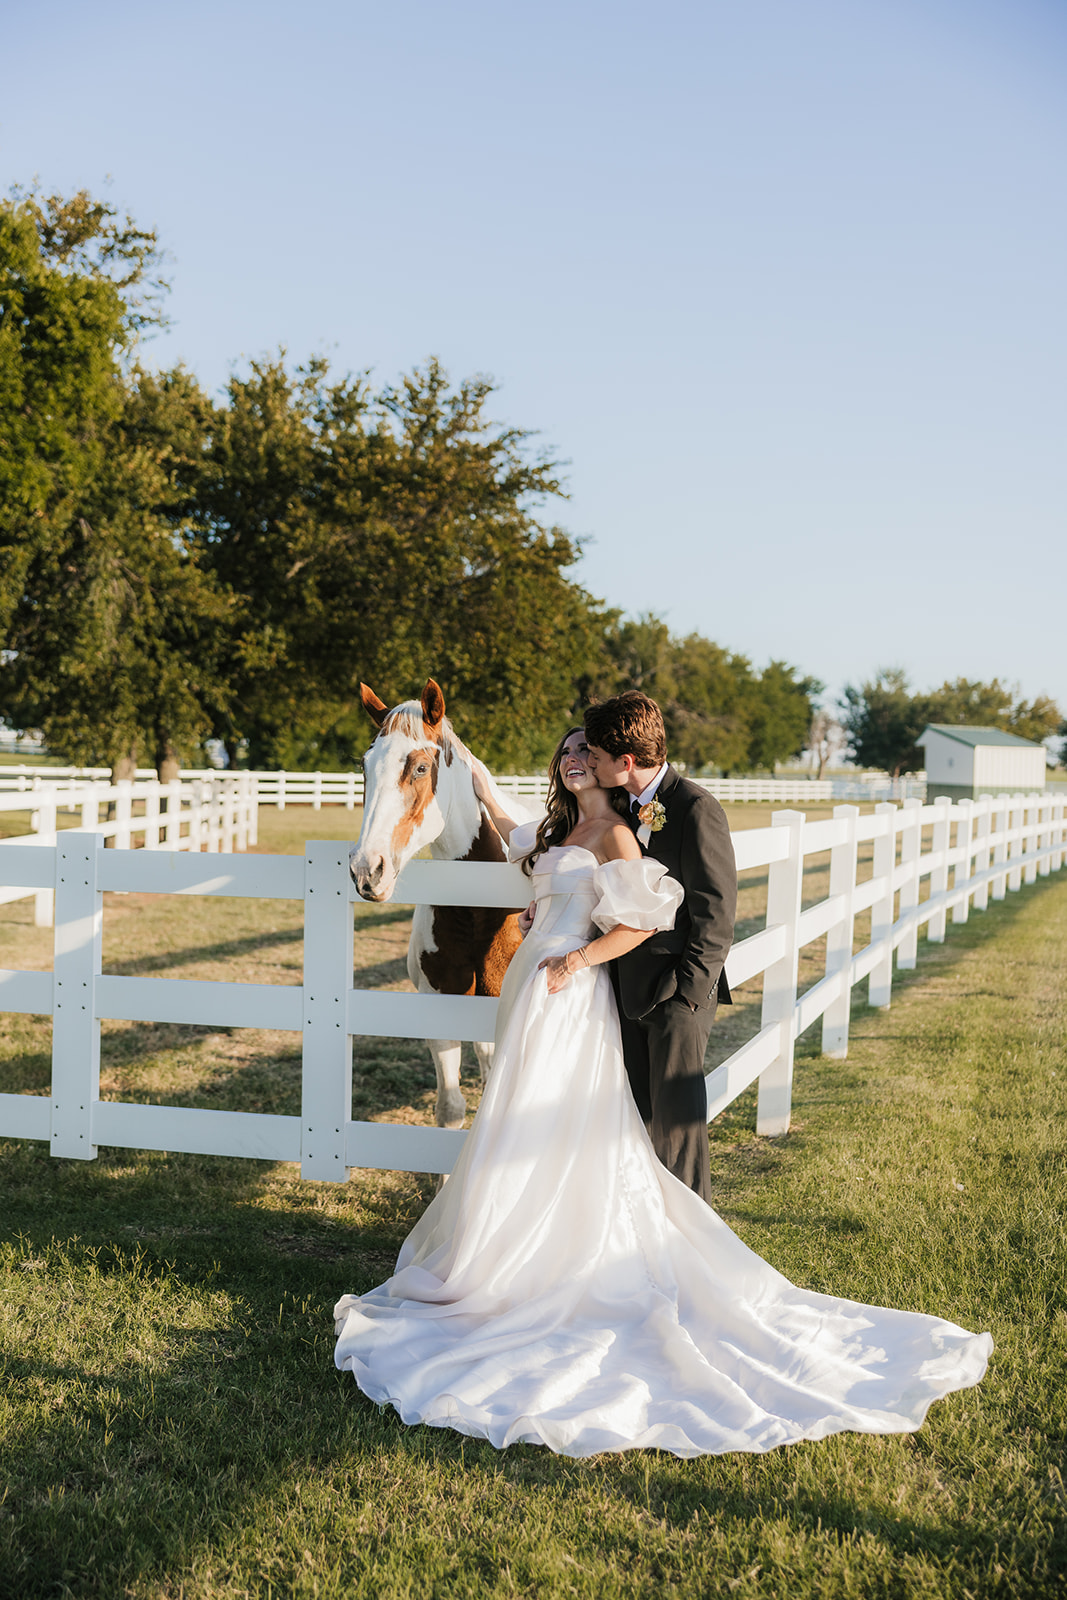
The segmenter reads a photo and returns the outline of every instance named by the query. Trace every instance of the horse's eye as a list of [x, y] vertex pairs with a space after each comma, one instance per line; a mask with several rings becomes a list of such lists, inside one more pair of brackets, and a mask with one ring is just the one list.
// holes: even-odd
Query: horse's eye
[[422, 777], [426, 775], [429, 770], [428, 764], [422, 764], [416, 767], [414, 776], [418, 777]]

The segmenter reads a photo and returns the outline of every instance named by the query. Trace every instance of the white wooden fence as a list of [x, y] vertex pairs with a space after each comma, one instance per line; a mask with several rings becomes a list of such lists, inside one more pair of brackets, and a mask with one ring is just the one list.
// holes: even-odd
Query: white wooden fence
[[[0, 811], [15, 812], [31, 810], [30, 825], [36, 847], [55, 846], [60, 812], [80, 812], [80, 829], [112, 841], [115, 847], [130, 850], [136, 836], [145, 850], [229, 852], [258, 842], [258, 794], [254, 778], [248, 773], [214, 774], [210, 778], [161, 784], [156, 780], [109, 782], [71, 778], [49, 783], [37, 781], [24, 790], [0, 791]], [[3, 869], [12, 846], [29, 842], [25, 836], [0, 840], [0, 905], [28, 897], [29, 890], [8, 884]], [[35, 921], [38, 926], [52, 925], [52, 887], [35, 890]]]
[[[700, 778], [694, 780], [721, 801], [791, 804], [815, 804], [837, 799], [883, 800], [926, 797], [925, 779], [892, 779], [876, 775], [862, 775], [854, 779]], [[255, 782], [259, 802], [283, 809], [296, 805], [311, 805], [316, 811], [324, 805], [344, 805], [349, 811], [363, 804], [363, 776], [361, 772], [333, 773], [259, 770], [242, 774]], [[23, 790], [45, 781], [74, 783], [89, 778], [100, 780], [108, 777], [107, 769], [52, 768], [28, 766], [0, 768], [0, 792], [9, 788]], [[494, 778], [502, 792], [533, 798], [543, 804], [547, 799], [547, 776], [506, 774]], [[216, 781], [221, 774], [215, 769], [182, 769], [182, 781]], [[149, 781], [154, 777], [153, 769], [138, 770], [137, 779]]]
[[[347, 843], [309, 841], [303, 857], [231, 857], [209, 861], [201, 854], [103, 849], [102, 836], [69, 829], [50, 846], [9, 845], [4, 851], [4, 876], [25, 890], [55, 892], [54, 971], [0, 970], [0, 1009], [53, 1016], [51, 1095], [0, 1094], [0, 1136], [48, 1139], [54, 1155], [90, 1160], [102, 1145], [301, 1162], [304, 1177], [341, 1182], [354, 1166], [442, 1172], [452, 1170], [464, 1132], [351, 1120], [352, 1036], [492, 1039], [496, 1000], [389, 993], [353, 989], [353, 925]], [[821, 1019], [823, 1051], [835, 1057], [847, 1054], [852, 988], [866, 977], [871, 1005], [890, 1004], [894, 951], [899, 969], [915, 967], [919, 931], [942, 942], [950, 912], [954, 922], [1061, 867], [1067, 845], [1063, 800], [1038, 794], [963, 802], [884, 804], [867, 817], [845, 804], [828, 820], [809, 823], [801, 812], [782, 811], [770, 826], [733, 835], [739, 870], [768, 868], [766, 927], [735, 945], [726, 968], [733, 987], [764, 974], [760, 1030], [707, 1078], [710, 1120], [758, 1078], [757, 1128], [778, 1135], [789, 1126], [795, 1038]], [[291, 986], [112, 976], [100, 972], [104, 894], [108, 890], [303, 900], [305, 934], [304, 984]], [[303, 1037], [302, 1107], [299, 1117], [101, 1101], [99, 1097], [100, 1018], [292, 1030]], [[528, 899], [528, 883], [517, 866], [414, 861], [402, 873], [396, 897], [400, 903], [518, 906]], [[829, 852], [829, 895], [803, 909], [804, 862]], [[825, 976], [798, 994], [799, 951], [826, 935]], [[873, 842], [873, 876], [857, 879], [859, 845]], [[871, 912], [870, 939], [853, 952], [856, 917]]]

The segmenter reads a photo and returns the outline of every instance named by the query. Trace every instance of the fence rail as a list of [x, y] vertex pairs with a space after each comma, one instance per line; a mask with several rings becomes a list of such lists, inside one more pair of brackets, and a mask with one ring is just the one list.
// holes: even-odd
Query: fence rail
[[[925, 779], [896, 779], [869, 776], [855, 779], [701, 778], [694, 780], [721, 801], [816, 804], [838, 799], [882, 800], [925, 799]], [[283, 809], [296, 805], [309, 805], [318, 810], [324, 805], [344, 805], [349, 811], [363, 804], [363, 776], [361, 772], [333, 773], [258, 770], [244, 774], [255, 781], [260, 803]], [[0, 768], [0, 792], [10, 788], [22, 792], [46, 782], [75, 784], [86, 779], [107, 779], [109, 770], [23, 766]], [[543, 803], [547, 800], [547, 776], [504, 774], [494, 780], [502, 792], [533, 798]], [[182, 781], [213, 781], [221, 775], [216, 769], [181, 769]], [[138, 770], [137, 779], [148, 781], [155, 777], [153, 769]]]
[[[137, 837], [142, 848], [151, 851], [232, 852], [258, 842], [258, 789], [251, 773], [214, 774], [210, 777], [162, 784], [155, 780], [111, 782], [70, 778], [51, 784], [38, 782], [26, 790], [0, 791], [0, 812], [31, 810], [30, 827], [35, 847], [56, 846], [59, 814], [80, 812], [80, 831], [95, 834], [120, 849], [129, 850]], [[4, 870], [12, 848], [32, 841], [18, 835], [0, 841], [0, 905], [28, 897], [30, 891], [9, 883]], [[39, 927], [53, 924], [53, 888], [35, 889], [35, 922]]]
[[[47, 1139], [54, 1155], [91, 1160], [99, 1144], [300, 1162], [304, 1178], [343, 1181], [353, 1166], [448, 1172], [466, 1134], [454, 1130], [356, 1121], [351, 1117], [353, 1035], [491, 1040], [498, 1001], [477, 997], [387, 993], [353, 989], [353, 925], [347, 842], [310, 841], [302, 857], [207, 858], [198, 853], [104, 850], [102, 835], [71, 829], [48, 846], [13, 843], [3, 853], [5, 879], [25, 890], [55, 892], [54, 971], [0, 970], [0, 1010], [49, 1014], [54, 1018], [51, 1095], [0, 1094], [0, 1137]], [[768, 869], [766, 927], [734, 946], [726, 967], [732, 986], [764, 975], [760, 1030], [707, 1078], [710, 1120], [758, 1078], [757, 1129], [779, 1135], [789, 1127], [795, 1039], [821, 1019], [823, 1051], [835, 1057], [847, 1054], [852, 988], [866, 978], [871, 1005], [890, 1005], [894, 951], [899, 969], [915, 967], [920, 929], [934, 943], [944, 940], [949, 913], [954, 923], [1061, 867], [1067, 843], [1063, 800], [1036, 795], [881, 805], [865, 817], [853, 805], [838, 806], [832, 819], [810, 822], [796, 810], [777, 813], [771, 826], [733, 835], [738, 869]], [[100, 970], [104, 896], [107, 891], [283, 898], [304, 901], [304, 982], [293, 986], [112, 976]], [[101, 1018], [290, 1030], [303, 1034], [302, 1103], [299, 1117], [192, 1109], [100, 1100], [99, 1047]], [[516, 906], [527, 899], [528, 882], [514, 865], [414, 861], [403, 870], [395, 899], [403, 904]], [[805, 859], [830, 854], [829, 894], [817, 904], [802, 908]], [[825, 974], [805, 992], [797, 992], [800, 949], [826, 935]], [[873, 843], [873, 877], [857, 879], [859, 845]], [[855, 919], [870, 910], [870, 941], [854, 952]]]

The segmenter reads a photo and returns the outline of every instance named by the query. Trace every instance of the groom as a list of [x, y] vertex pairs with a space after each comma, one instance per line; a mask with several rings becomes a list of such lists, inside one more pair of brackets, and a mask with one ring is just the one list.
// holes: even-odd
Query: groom
[[656, 934], [610, 966], [622, 1028], [624, 1058], [634, 1097], [659, 1159], [677, 1178], [712, 1203], [703, 1057], [718, 1002], [731, 1003], [723, 965], [732, 940], [736, 900], [736, 869], [728, 825], [720, 804], [704, 789], [680, 776], [667, 762], [665, 729], [658, 704], [640, 691], [628, 691], [591, 707], [584, 716], [590, 766], [602, 788], [623, 787], [631, 796], [631, 824], [646, 854], [664, 865], [686, 893], [671, 930]]

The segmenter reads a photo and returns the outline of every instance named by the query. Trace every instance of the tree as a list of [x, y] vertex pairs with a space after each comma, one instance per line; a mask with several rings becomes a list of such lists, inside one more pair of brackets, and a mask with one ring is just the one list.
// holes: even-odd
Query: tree
[[202, 560], [236, 599], [239, 615], [226, 666], [232, 693], [225, 737], [246, 740], [253, 763], [349, 762], [368, 738], [357, 690], [362, 678], [390, 700], [408, 696], [432, 674], [444, 685], [460, 731], [497, 765], [543, 760], [574, 696], [573, 681], [594, 660], [604, 616], [594, 601], [565, 575], [580, 552], [563, 530], [540, 523], [530, 507], [562, 490], [553, 462], [529, 454], [527, 433], [494, 425], [484, 413], [493, 386], [477, 378], [453, 388], [436, 361], [376, 397], [363, 377], [332, 381], [322, 359], [291, 372], [281, 360], [253, 364], [249, 377], [233, 380], [197, 483]]
[[999, 728], [1038, 743], [1056, 734], [1062, 717], [1059, 707], [1046, 695], [1037, 695], [1030, 702], [1022, 699], [1019, 685], [1007, 685], [997, 678], [987, 683], [959, 678], [944, 683], [926, 698], [928, 721]]
[[906, 675], [901, 668], [879, 669], [874, 679], [859, 686], [846, 685], [842, 702], [842, 725], [847, 735], [851, 754], [859, 765], [889, 771], [895, 780], [902, 772], [920, 770], [923, 765], [923, 754], [916, 741], [929, 720], [926, 701], [910, 693]]
[[750, 702], [748, 760], [750, 769], [774, 771], [776, 763], [799, 755], [806, 745], [813, 714], [813, 701], [826, 685], [811, 677], [799, 678], [795, 669], [780, 661], [771, 661], [753, 685]]
[[1039, 695], [1029, 702], [1021, 698], [1018, 686], [1007, 686], [997, 678], [988, 683], [958, 678], [927, 694], [911, 694], [902, 669], [879, 671], [874, 681], [845, 691], [843, 722], [853, 755], [860, 764], [886, 769], [895, 777], [903, 771], [920, 770], [924, 756], [915, 741], [930, 722], [998, 728], [1039, 743], [1055, 734], [1061, 720], [1061, 711], [1047, 696]]
[[[6, 630], [13, 611], [23, 597], [33, 560], [64, 535], [83, 508], [83, 496], [103, 466], [106, 434], [123, 406], [118, 356], [131, 337], [122, 294], [110, 279], [71, 268], [64, 202], [16, 196], [0, 203], [0, 629]], [[80, 261], [88, 249], [84, 239], [75, 252]], [[84, 216], [79, 196], [71, 204]]]
[[228, 696], [219, 660], [232, 609], [230, 599], [200, 566], [155, 506], [170, 499], [164, 462], [136, 434], [137, 391], [131, 393], [129, 426], [115, 428], [112, 448], [96, 480], [81, 496], [86, 513], [33, 558], [24, 595], [13, 612], [8, 636], [13, 654], [2, 675], [5, 705], [19, 725], [41, 727], [50, 749], [78, 763], [111, 765], [118, 776], [129, 776], [140, 760], [155, 765], [166, 780], [201, 747]]
[[662, 708], [671, 756], [692, 769], [711, 768], [729, 773], [770, 767], [802, 750], [811, 714], [811, 696], [822, 688], [814, 679], [798, 679], [794, 668], [772, 661], [761, 674], [755, 674], [749, 661], [695, 632], [676, 639], [662, 619], [650, 614], [635, 619], [613, 620], [605, 632], [601, 660], [594, 682], [586, 688], [586, 700], [638, 687], [656, 699]]
[[816, 779], [821, 780], [827, 767], [843, 749], [847, 741], [845, 730], [829, 710], [820, 706], [814, 712], [808, 734], [808, 748], [817, 766]]
[[144, 756], [172, 768], [210, 731], [215, 702], [226, 697], [216, 671], [216, 630], [228, 620], [227, 597], [202, 570], [175, 520], [169, 441], [160, 441], [159, 406], [150, 403], [154, 382], [128, 365], [138, 334], [159, 319], [156, 238], [83, 193], [69, 201], [32, 194], [0, 204], [0, 435], [0, 604], [8, 651], [0, 675], [0, 710], [15, 725], [41, 727], [52, 750], [77, 761], [108, 762], [123, 776]]

